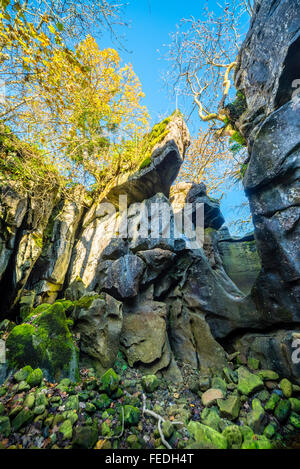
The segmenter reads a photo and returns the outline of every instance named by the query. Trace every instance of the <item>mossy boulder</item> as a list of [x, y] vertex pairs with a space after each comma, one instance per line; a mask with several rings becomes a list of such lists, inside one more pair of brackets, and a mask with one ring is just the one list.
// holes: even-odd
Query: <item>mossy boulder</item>
[[253, 429], [255, 433], [259, 434], [263, 433], [265, 426], [266, 419], [265, 418], [265, 413], [263, 408], [259, 400], [258, 399], [254, 399], [252, 403], [252, 411], [248, 414], [247, 418], [247, 422], [249, 426]]
[[237, 395], [231, 395], [225, 400], [219, 400], [217, 401], [221, 416], [226, 418], [230, 420], [235, 420], [239, 416], [240, 408], [240, 397]]
[[43, 373], [41, 369], [40, 368], [36, 368], [38, 369], [33, 370], [28, 376], [26, 380], [27, 384], [32, 388], [40, 385], [43, 379]]
[[33, 368], [40, 368], [44, 373], [46, 378], [50, 381], [57, 381], [65, 377], [68, 377], [73, 380], [77, 380], [79, 376], [78, 371], [78, 351], [73, 342], [69, 327], [69, 323], [65, 314], [65, 309], [62, 303], [56, 303], [43, 308], [38, 307], [30, 317], [30, 324], [29, 322], [16, 326], [9, 335], [6, 342], [7, 352], [7, 361], [9, 369], [18, 369], [29, 364]]
[[265, 410], [269, 412], [273, 412], [274, 411], [276, 406], [280, 400], [280, 398], [277, 393], [272, 393], [269, 399], [265, 405]]
[[140, 411], [138, 408], [131, 405], [125, 405], [124, 408], [124, 422], [125, 426], [129, 427], [130, 426], [134, 426], [138, 424], [140, 419]]
[[285, 423], [288, 418], [290, 414], [291, 410], [291, 403], [287, 400], [283, 400], [279, 402], [275, 410], [274, 414], [276, 418], [280, 423]]
[[192, 421], [188, 425], [188, 430], [193, 439], [198, 446], [204, 448], [227, 449], [228, 445], [227, 440], [223, 435], [211, 428], [198, 422]]
[[300, 430], [300, 417], [297, 413], [293, 412], [290, 414], [289, 421], [289, 422], [295, 429]]
[[142, 377], [142, 384], [143, 388], [146, 393], [151, 393], [153, 392], [159, 387], [160, 383], [159, 379], [154, 375], [148, 375]]
[[279, 375], [275, 372], [272, 370], [259, 370], [257, 374], [262, 380], [267, 381], [275, 381], [279, 379]]
[[100, 382], [100, 390], [109, 395], [112, 395], [118, 389], [120, 381], [120, 377], [117, 374], [113, 369], [110, 369], [101, 377]]
[[249, 357], [247, 362], [250, 369], [254, 370], [258, 370], [260, 363], [261, 362], [257, 359], [252, 357]]
[[0, 417], [0, 435], [3, 435], [4, 437], [8, 437], [11, 431], [11, 427], [10, 420], [8, 417], [2, 416], [4, 417]]
[[277, 425], [275, 423], [272, 423], [268, 424], [264, 431], [264, 434], [268, 439], [272, 439], [276, 433], [277, 429]]
[[238, 370], [238, 391], [242, 394], [249, 395], [253, 393], [262, 389], [263, 389], [264, 385], [262, 380], [259, 376], [249, 372], [246, 367], [240, 367]]
[[293, 387], [291, 382], [287, 379], [282, 379], [280, 382], [280, 387], [284, 396], [287, 398], [291, 398], [293, 393]]
[[69, 397], [65, 404], [65, 409], [68, 410], [78, 411], [79, 409], [79, 400], [77, 395], [73, 395]]
[[246, 450], [253, 449], [262, 449], [260, 450], [272, 449], [272, 445], [270, 441], [263, 435], [255, 435], [255, 438], [247, 440], [246, 439], [242, 445], [242, 449], [248, 449]]
[[127, 445], [130, 449], [142, 449], [143, 445], [141, 439], [137, 436], [133, 434], [131, 435], [129, 435], [126, 441]]
[[222, 433], [222, 434], [227, 440], [229, 449], [240, 449], [242, 445], [243, 441], [243, 437], [241, 432], [239, 426], [235, 425], [231, 425], [231, 426], [226, 427]]
[[103, 393], [96, 399], [91, 402], [96, 406], [97, 409], [102, 410], [108, 409], [112, 401], [111, 400], [108, 396], [107, 394]]
[[300, 399], [294, 398], [290, 398], [289, 400], [291, 404], [291, 410], [297, 413], [300, 413]]
[[214, 377], [212, 380], [212, 388], [221, 390], [224, 396], [226, 395], [227, 389], [227, 385], [226, 383], [222, 378], [218, 377]]
[[31, 366], [27, 365], [18, 371], [14, 374], [14, 378], [17, 382], [21, 382], [26, 380], [29, 375], [33, 372], [33, 370]]
[[60, 425], [59, 430], [59, 432], [62, 433], [63, 437], [63, 440], [70, 439], [72, 438], [73, 431], [72, 424], [70, 420], [66, 420]]
[[34, 414], [30, 409], [24, 408], [16, 415], [12, 422], [12, 427], [14, 431], [17, 431], [25, 425], [26, 425], [34, 418]]
[[201, 419], [203, 424], [210, 427], [217, 431], [219, 431], [219, 427], [221, 419], [218, 410], [214, 407], [212, 408], [206, 408], [202, 411], [201, 415]]
[[168, 440], [170, 439], [174, 432], [175, 428], [172, 424], [171, 421], [167, 420], [162, 423], [162, 430], [164, 437]]
[[254, 433], [251, 427], [250, 427], [246, 425], [242, 425], [244, 426], [240, 426], [240, 430], [244, 441], [253, 439]]
[[97, 429], [91, 426], [86, 426], [82, 427], [76, 428], [76, 430], [73, 437], [72, 444], [73, 449], [92, 449], [95, 445], [97, 441], [98, 435]]

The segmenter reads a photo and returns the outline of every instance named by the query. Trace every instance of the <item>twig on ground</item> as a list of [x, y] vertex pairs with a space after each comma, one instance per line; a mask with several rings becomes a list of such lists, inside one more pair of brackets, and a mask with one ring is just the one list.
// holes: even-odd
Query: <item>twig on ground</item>
[[[146, 397], [143, 393], [142, 395], [143, 401], [143, 414], [145, 414], [150, 416], [154, 418], [158, 421], [158, 429], [162, 443], [168, 449], [172, 449], [171, 445], [167, 442], [163, 434], [163, 432], [161, 426], [162, 422], [166, 421], [163, 417], [155, 412], [150, 410], [146, 408]], [[173, 425], [183, 425], [183, 422], [175, 421], [173, 422], [169, 422]]]

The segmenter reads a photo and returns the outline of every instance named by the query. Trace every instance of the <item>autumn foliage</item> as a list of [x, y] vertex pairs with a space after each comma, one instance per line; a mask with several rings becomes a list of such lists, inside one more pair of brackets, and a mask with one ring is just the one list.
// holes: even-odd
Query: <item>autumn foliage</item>
[[135, 167], [140, 156], [134, 149], [142, 139], [142, 135], [148, 130], [148, 111], [140, 102], [144, 96], [139, 80], [130, 64], [123, 64], [117, 51], [113, 49], [100, 49], [95, 39], [89, 35], [72, 48], [66, 46], [62, 36], [63, 24], [52, 24], [46, 13], [42, 18], [42, 24], [48, 26], [46, 31], [29, 22], [25, 15], [19, 15], [18, 8], [10, 8], [8, 13], [8, 4], [2, 5], [0, 27], [0, 58], [3, 76], [8, 87], [5, 101], [1, 105], [0, 117], [22, 140], [38, 148], [46, 161], [57, 168], [64, 175], [74, 181], [89, 183], [95, 180], [103, 185], [118, 173]]

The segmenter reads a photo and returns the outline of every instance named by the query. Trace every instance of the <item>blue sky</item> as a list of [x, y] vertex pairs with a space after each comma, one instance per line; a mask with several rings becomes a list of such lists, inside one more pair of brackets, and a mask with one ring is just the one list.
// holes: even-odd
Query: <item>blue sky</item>
[[[176, 30], [176, 26], [182, 18], [188, 18], [193, 16], [197, 19], [202, 15], [203, 7], [207, 2], [209, 8], [217, 12], [221, 10], [218, 5], [219, 0], [210, 0], [206, 2], [202, 0], [128, 0], [128, 6], [126, 7], [124, 20], [130, 23], [129, 28], [120, 29], [125, 36], [124, 45], [128, 51], [118, 50], [124, 62], [131, 62], [135, 72], [141, 81], [143, 90], [146, 95], [144, 102], [149, 110], [153, 124], [172, 113], [176, 107], [176, 98], [170, 95], [164, 84], [162, 77], [168, 68], [168, 62], [163, 58], [166, 51], [164, 45], [170, 43], [170, 34]], [[222, 211], [228, 225], [236, 216], [232, 207], [246, 200], [243, 191], [237, 188], [230, 190], [220, 203]], [[201, 124], [195, 111], [190, 122], [190, 132], [195, 135]], [[101, 48], [114, 46], [108, 34], [98, 41]], [[180, 109], [180, 96], [178, 105]]]

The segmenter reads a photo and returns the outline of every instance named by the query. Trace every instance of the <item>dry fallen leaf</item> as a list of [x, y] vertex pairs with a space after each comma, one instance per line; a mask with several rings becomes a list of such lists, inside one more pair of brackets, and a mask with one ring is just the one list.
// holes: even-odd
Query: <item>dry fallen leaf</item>
[[96, 449], [98, 450], [102, 449], [103, 446], [106, 440], [99, 440], [96, 445], [95, 448]]

